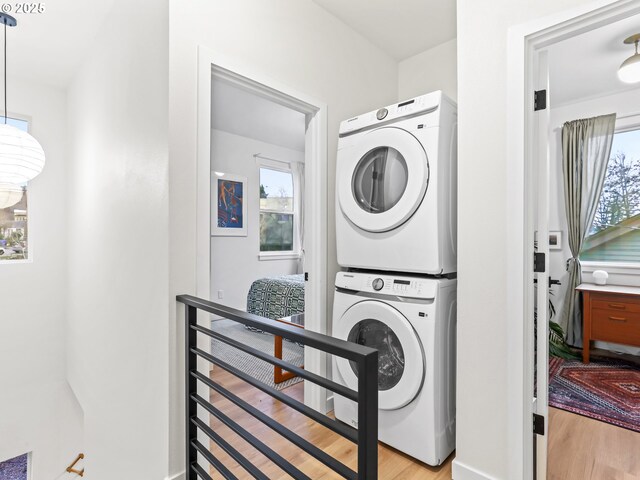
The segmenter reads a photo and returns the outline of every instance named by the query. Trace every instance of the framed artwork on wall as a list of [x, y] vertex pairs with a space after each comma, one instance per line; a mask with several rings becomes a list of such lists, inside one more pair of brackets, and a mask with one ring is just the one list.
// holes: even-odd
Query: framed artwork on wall
[[562, 248], [562, 232], [560, 231], [549, 231], [549, 249], [552, 250], [561, 250]]
[[211, 234], [215, 236], [247, 236], [247, 181], [246, 177], [226, 173], [216, 172], [212, 172], [211, 176], [213, 197], [212, 200], [212, 217]]

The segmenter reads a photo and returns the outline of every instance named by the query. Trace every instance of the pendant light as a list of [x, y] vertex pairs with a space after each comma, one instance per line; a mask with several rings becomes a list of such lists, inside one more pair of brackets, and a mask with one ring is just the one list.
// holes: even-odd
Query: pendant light
[[7, 27], [13, 27], [17, 25], [16, 18], [0, 12], [0, 23], [4, 24], [4, 121], [0, 126], [0, 183], [5, 184], [21, 185], [26, 183], [38, 175], [43, 169], [45, 162], [44, 151], [36, 139], [26, 132], [7, 124], [7, 73], [6, 69], [7, 53], [7, 41], [6, 37]]
[[618, 71], [618, 76], [620, 80], [626, 83], [635, 83], [640, 82], [640, 55], [638, 52], [638, 47], [640, 40], [640, 34], [636, 34], [629, 37], [624, 40], [624, 44], [635, 44], [635, 54], [630, 57], [623, 62]]

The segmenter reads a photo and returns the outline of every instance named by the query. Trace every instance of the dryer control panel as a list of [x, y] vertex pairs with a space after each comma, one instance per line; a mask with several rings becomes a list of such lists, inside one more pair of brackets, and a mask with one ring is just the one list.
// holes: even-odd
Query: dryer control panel
[[349, 272], [338, 272], [335, 284], [337, 288], [360, 292], [376, 293], [401, 297], [428, 299], [433, 299], [436, 295], [439, 280], [420, 277], [402, 276], [373, 273]]
[[369, 128], [373, 128], [390, 123], [404, 117], [409, 117], [420, 114], [427, 115], [421, 122], [425, 128], [439, 125], [439, 115], [434, 115], [428, 116], [427, 114], [436, 112], [443, 101], [447, 101], [452, 103], [441, 91], [438, 91], [427, 94], [373, 111], [365, 113], [347, 120], [341, 122], [339, 132], [341, 137]]

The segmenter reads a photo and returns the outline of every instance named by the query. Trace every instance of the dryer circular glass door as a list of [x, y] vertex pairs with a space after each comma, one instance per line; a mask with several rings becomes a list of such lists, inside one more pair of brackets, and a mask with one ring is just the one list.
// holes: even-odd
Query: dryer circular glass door
[[[411, 402], [419, 392], [423, 382], [425, 373], [425, 363], [423, 349], [413, 326], [398, 310], [383, 302], [371, 300], [367, 300], [351, 306], [334, 326], [334, 335], [338, 338], [374, 348], [379, 351], [378, 387], [379, 395], [379, 409], [390, 410], [401, 408]], [[358, 389], [358, 367], [356, 363], [336, 356], [337, 367], [348, 388]]]
[[396, 127], [383, 127], [361, 135], [362, 139], [354, 146], [344, 151], [343, 156], [340, 160], [341, 167], [338, 173], [338, 190], [339, 202], [342, 210], [349, 220], [361, 229], [372, 232], [382, 232], [391, 230], [401, 225], [411, 217], [423, 200], [429, 182], [429, 169], [428, 160], [424, 149], [420, 143], [411, 133]]

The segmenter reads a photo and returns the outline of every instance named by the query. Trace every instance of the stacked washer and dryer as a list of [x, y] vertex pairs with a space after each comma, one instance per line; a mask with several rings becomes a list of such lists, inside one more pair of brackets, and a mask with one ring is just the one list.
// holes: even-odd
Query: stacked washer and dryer
[[[335, 337], [376, 348], [379, 352], [379, 440], [430, 465], [440, 465], [455, 448], [456, 247], [457, 121], [456, 104], [438, 91], [341, 122], [339, 135], [336, 180], [336, 230], [338, 263], [343, 269], [336, 277], [332, 332]], [[357, 390], [357, 366], [345, 359], [333, 357], [334, 380]], [[335, 414], [339, 420], [357, 427], [357, 404], [336, 394], [334, 398]]]

